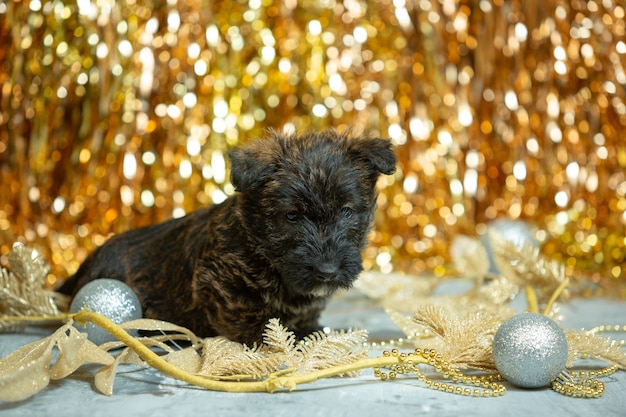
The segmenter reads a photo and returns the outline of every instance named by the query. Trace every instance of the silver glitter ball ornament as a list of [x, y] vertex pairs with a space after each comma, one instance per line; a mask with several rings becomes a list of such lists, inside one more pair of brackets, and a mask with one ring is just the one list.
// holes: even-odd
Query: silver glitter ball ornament
[[[132, 289], [122, 281], [106, 278], [102, 278], [91, 281], [81, 288], [74, 297], [70, 306], [70, 313], [76, 313], [85, 307], [94, 312], [104, 315], [115, 323], [118, 324], [137, 319], [142, 318], [142, 309], [138, 298]], [[88, 322], [86, 326], [75, 324], [76, 328], [81, 331], [86, 332], [89, 340], [98, 345], [115, 339], [112, 335], [98, 326]]]
[[524, 388], [535, 388], [547, 386], [565, 369], [568, 356], [568, 346], [564, 332], [554, 321], [544, 315], [535, 313], [523, 313], [512, 317], [506, 321], [500, 326], [495, 335], [492, 348], [493, 357], [496, 367], [502, 376], [511, 383]]
[[495, 262], [495, 257], [490, 236], [490, 231], [492, 230], [502, 237], [506, 241], [510, 242], [519, 248], [529, 245], [533, 247], [537, 247], [537, 241], [533, 234], [533, 230], [531, 225], [521, 220], [517, 220], [505, 218], [500, 218], [489, 223], [487, 227], [487, 232], [481, 236], [481, 241], [487, 252], [490, 264], [490, 272], [494, 274], [498, 274], [499, 270]]

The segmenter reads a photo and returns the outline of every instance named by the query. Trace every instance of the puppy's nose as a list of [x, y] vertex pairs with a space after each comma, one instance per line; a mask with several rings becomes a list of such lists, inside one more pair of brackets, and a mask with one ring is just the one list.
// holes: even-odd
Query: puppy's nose
[[336, 276], [338, 271], [338, 267], [335, 263], [331, 262], [323, 262], [316, 266], [317, 272], [317, 276], [321, 279], [327, 281], [332, 279]]

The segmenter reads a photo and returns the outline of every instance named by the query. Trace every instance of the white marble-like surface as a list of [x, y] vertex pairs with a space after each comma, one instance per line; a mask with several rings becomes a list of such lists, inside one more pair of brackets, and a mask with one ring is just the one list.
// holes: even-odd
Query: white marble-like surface
[[[606, 388], [604, 396], [599, 399], [575, 399], [560, 395], [550, 389], [524, 390], [506, 384], [508, 392], [500, 398], [481, 398], [465, 397], [429, 390], [411, 377], [399, 377], [396, 381], [382, 382], [374, 378], [371, 370], [365, 370], [360, 377], [327, 379], [300, 386], [293, 392], [234, 394], [208, 391], [186, 385], [163, 375], [153, 369], [130, 366], [121, 366], [115, 381], [114, 394], [108, 397], [97, 392], [93, 386], [92, 368], [86, 366], [66, 379], [55, 381], [34, 397], [18, 403], [0, 403], [0, 415], [4, 417], [15, 416], [36, 417], [40, 416], [89, 417], [133, 416], [160, 417], [209, 415], [214, 416], [351, 416], [434, 415], [439, 417], [456, 416], [549, 416], [588, 417], [601, 415], [609, 417], [626, 415], [626, 370], [603, 379]], [[332, 302], [323, 316], [323, 324], [336, 328], [363, 327], [369, 330], [373, 336], [382, 338], [399, 336], [398, 330], [381, 310], [354, 291]], [[626, 303], [616, 301], [576, 299], [562, 306], [564, 328], [573, 329], [589, 328], [603, 324], [626, 324]], [[0, 356], [5, 356], [22, 345], [48, 335], [53, 328], [29, 328], [25, 334], [0, 334]]]

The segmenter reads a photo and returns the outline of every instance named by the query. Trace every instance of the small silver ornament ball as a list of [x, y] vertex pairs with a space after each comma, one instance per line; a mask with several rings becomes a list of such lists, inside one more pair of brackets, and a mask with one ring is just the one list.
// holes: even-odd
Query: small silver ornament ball
[[535, 388], [547, 386], [565, 369], [568, 356], [568, 346], [564, 332], [554, 321], [544, 315], [535, 313], [523, 313], [512, 317], [506, 321], [500, 326], [495, 335], [492, 348], [493, 358], [497, 369], [504, 378], [515, 385], [526, 388]]
[[[92, 281], [88, 283], [79, 290], [73, 299], [70, 306], [70, 312], [75, 313], [86, 307], [91, 311], [102, 314], [117, 324], [141, 318], [142, 316], [142, 309], [138, 298], [132, 289], [123, 282], [115, 279], [101, 278]], [[85, 326], [75, 324], [78, 330], [86, 332], [89, 340], [98, 345], [115, 339], [111, 334], [90, 322]]]

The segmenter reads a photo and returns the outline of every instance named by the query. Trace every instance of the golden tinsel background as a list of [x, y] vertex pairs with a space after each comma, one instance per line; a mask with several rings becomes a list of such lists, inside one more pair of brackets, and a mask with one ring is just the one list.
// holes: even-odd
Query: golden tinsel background
[[626, 293], [626, 88], [626, 6], [623, 1], [385, 0], [262, 0], [230, 1], [0, 0], [0, 252], [3, 266], [14, 241], [36, 246], [53, 265], [47, 281], [52, 288], [74, 271], [87, 254], [113, 233], [179, 216], [232, 194], [226, 154], [232, 146], [263, 135], [267, 128], [297, 130], [356, 127], [395, 142], [400, 162], [396, 176], [381, 179], [378, 217], [365, 258], [365, 268], [413, 273], [427, 270], [441, 276], [455, 273], [449, 263], [449, 245], [457, 234], [480, 235], [493, 219], [504, 217], [536, 226], [544, 254], [563, 262], [569, 271], [601, 285], [593, 294]]

